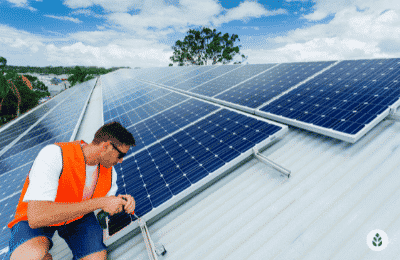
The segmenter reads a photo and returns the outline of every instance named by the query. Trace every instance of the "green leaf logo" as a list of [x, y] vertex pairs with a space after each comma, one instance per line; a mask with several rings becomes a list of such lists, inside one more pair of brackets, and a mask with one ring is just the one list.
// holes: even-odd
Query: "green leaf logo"
[[372, 243], [375, 247], [379, 246], [378, 247], [382, 245], [382, 239], [379, 234], [380, 233], [376, 233], [376, 234], [373, 239]]
[[365, 241], [366, 241], [367, 246], [373, 251], [381, 251], [385, 249], [388, 245], [389, 244], [389, 240], [387, 235], [385, 231], [378, 229], [374, 229], [369, 232]]

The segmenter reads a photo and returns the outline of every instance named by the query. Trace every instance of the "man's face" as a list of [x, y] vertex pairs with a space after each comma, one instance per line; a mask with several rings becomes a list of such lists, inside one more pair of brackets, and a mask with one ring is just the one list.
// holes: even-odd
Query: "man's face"
[[101, 163], [104, 167], [109, 168], [114, 166], [118, 163], [122, 163], [123, 159], [123, 155], [127, 153], [130, 147], [129, 145], [124, 145], [124, 144], [119, 146], [115, 144], [110, 141], [108, 141], [106, 145], [106, 150], [102, 157], [102, 161]]

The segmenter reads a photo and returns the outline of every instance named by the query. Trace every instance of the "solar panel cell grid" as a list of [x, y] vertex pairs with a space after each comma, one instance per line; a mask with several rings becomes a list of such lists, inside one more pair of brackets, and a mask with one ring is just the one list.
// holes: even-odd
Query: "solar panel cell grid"
[[238, 84], [243, 81], [248, 79], [268, 69], [272, 68], [276, 64], [258, 64], [254, 65], [249, 65], [243, 66], [235, 70], [228, 73], [223, 76], [210, 81], [189, 91], [191, 92], [200, 94], [211, 97], [233, 86]]
[[178, 105], [160, 113], [155, 116], [137, 124], [126, 128], [134, 135], [136, 142], [136, 146], [130, 149], [128, 153], [129, 154], [146, 146], [167, 135], [172, 133], [180, 128], [185, 126], [192, 122], [217, 109], [217, 106], [212, 105], [197, 100], [189, 99]]
[[[19, 198], [19, 196], [13, 196], [13, 197], [0, 201], [0, 251], [8, 246], [10, 237], [11, 237], [11, 233], [7, 226], [7, 224], [11, 221], [14, 216], [14, 215]], [[1, 254], [0, 257], [2, 257]]]
[[354, 135], [361, 131], [364, 127], [375, 119], [400, 98], [400, 91], [397, 72], [400, 67], [398, 59], [388, 59], [386, 60], [377, 60], [345, 61], [332, 68], [267, 105], [260, 110], [301, 122], [337, 131], [346, 134]]
[[167, 73], [166, 72], [163, 76], [156, 80], [152, 80], [150, 81], [160, 83], [165, 82], [171, 80], [178, 76], [183, 75], [192, 71], [196, 69], [197, 66], [188, 66], [184, 67], [170, 68]]
[[84, 102], [87, 97], [88, 92], [84, 97], [80, 96], [73, 98], [72, 97], [68, 98], [51, 112], [48, 116], [41, 121], [34, 127], [24, 136], [11, 148], [1, 156], [0, 155], [0, 160], [8, 157], [44, 142], [49, 140], [57, 136], [73, 130], [79, 117], [80, 113], [83, 108]]
[[195, 70], [188, 72], [185, 73], [167, 81], [163, 81], [159, 82], [167, 86], [172, 86], [176, 85], [181, 82], [183, 82], [192, 78], [194, 78], [199, 75], [205, 72], [216, 68], [217, 67], [209, 66], [197, 66]]
[[181, 83], [174, 85], [173, 87], [177, 89], [184, 90], [189, 90], [201, 84], [220, 76], [228, 72], [236, 69], [240, 67], [242, 65], [221, 65], [223, 66], [218, 66], [215, 68], [205, 72], [195, 77], [189, 79]]
[[214, 96], [215, 98], [251, 108], [256, 108], [304, 80], [321, 70], [332, 64], [334, 62], [313, 62], [311, 63], [295, 63], [281, 64], [252, 79], [252, 80], [243, 83], [218, 95]]
[[[188, 188], [224, 165], [236, 158], [242, 153], [253, 147], [258, 143], [279, 131], [280, 127], [225, 109], [221, 109], [187, 127], [161, 141], [157, 140], [152, 145], [130, 157], [124, 160], [120, 167], [116, 167], [119, 187], [118, 194], [130, 194], [136, 199], [136, 215], [142, 216], [161, 205], [176, 195]], [[110, 230], [110, 236], [127, 225], [129, 221], [119, 223], [121, 216], [111, 217], [113, 226]], [[142, 127], [139, 132], [146, 130]], [[150, 130], [159, 126], [155, 125]]]
[[50, 100], [39, 108], [32, 112], [26, 115], [21, 119], [10, 127], [9, 127], [3, 131], [0, 132], [0, 150], [2, 149], [11, 142], [24, 132], [33, 124], [38, 120], [46, 113], [57, 104], [55, 100]]

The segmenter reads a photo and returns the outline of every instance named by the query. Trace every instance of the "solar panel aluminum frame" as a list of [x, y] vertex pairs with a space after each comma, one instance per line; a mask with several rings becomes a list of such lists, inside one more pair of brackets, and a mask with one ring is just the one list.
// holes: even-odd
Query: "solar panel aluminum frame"
[[272, 114], [267, 112], [261, 111], [258, 108], [255, 112], [256, 115], [279, 122], [283, 123], [304, 129], [314, 132], [337, 139], [351, 143], [355, 143], [363, 136], [390, 114], [391, 111], [396, 111], [400, 104], [400, 99], [389, 107], [368, 124], [356, 134], [352, 135], [341, 132], [334, 130], [325, 128], [315, 125], [291, 119], [285, 117]]
[[205, 96], [201, 94], [191, 92], [179, 89], [157, 83], [148, 82], [146, 81], [142, 81], [147, 83], [157, 85], [155, 86], [166, 88], [170, 90], [184, 94], [190, 97], [195, 97], [204, 100], [212, 102], [212, 103], [227, 106], [247, 113], [254, 114], [255, 114], [255, 109], [240, 105], [226, 101], [214, 98], [214, 97]]
[[288, 93], [297, 88], [303, 84], [306, 83], [311, 80], [328, 70], [335, 66], [341, 62], [341, 60], [339, 60], [334, 63], [321, 70], [310, 76], [304, 80], [300, 82], [283, 92], [271, 99], [260, 105], [256, 108], [254, 110], [260, 109], [265, 106], [279, 98], [284, 95]]
[[[191, 186], [163, 204], [143, 216], [142, 219], [149, 223], [153, 223], [172, 211], [216, 182], [231, 172], [237, 169], [247, 161], [254, 157], [253, 148], [251, 148], [223, 166]], [[140, 229], [137, 219], [111, 236], [109, 235], [107, 230], [103, 230], [103, 240], [106, 246], [109, 246], [121, 239], [121, 241], [128, 235], [133, 236], [140, 233]], [[288, 126], [274, 122], [252, 115], [239, 111], [234, 110], [236, 109], [224, 108], [226, 109], [238, 113], [281, 127], [282, 129], [254, 146], [257, 149], [261, 151], [265, 149], [270, 144], [276, 140], [283, 137], [288, 131]], [[179, 130], [183, 130], [191, 126], [193, 124], [190, 124]], [[161, 139], [149, 146], [149, 147], [168, 137], [170, 136]], [[221, 110], [219, 109], [206, 116], [208, 116]]]
[[78, 131], [83, 119], [85, 113], [89, 102], [94, 90], [94, 89], [97, 85], [100, 77], [97, 77], [95, 82], [94, 83], [93, 87], [92, 87], [87, 99], [85, 102], [85, 103], [80, 116], [79, 117], [77, 122], [70, 139], [69, 142], [74, 141]]
[[215, 97], [228, 91], [229, 91], [234, 88], [238, 86], [239, 86], [239, 85], [251, 80], [256, 77], [260, 76], [260, 75], [277, 67], [283, 63], [276, 63], [275, 65], [255, 75], [247, 79], [242, 81], [235, 85], [230, 87], [227, 89], [225, 89], [225, 90], [218, 93], [211, 97]]

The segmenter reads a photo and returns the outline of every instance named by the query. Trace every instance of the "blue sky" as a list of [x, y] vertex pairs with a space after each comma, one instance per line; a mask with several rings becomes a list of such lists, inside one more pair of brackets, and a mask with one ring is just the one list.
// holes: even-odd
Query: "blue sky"
[[242, 53], [248, 56], [248, 64], [265, 63], [370, 58], [385, 57], [400, 57], [400, 0], [317, 0], [313, 1], [279, 0], [268, 1], [192, 0], [13, 0], [0, 0], [0, 55], [7, 59], [9, 65], [36, 66], [72, 66], [76, 65], [109, 67], [116, 66], [145, 67], [167, 66], [170, 62], [169, 58], [172, 54], [171, 46], [178, 40], [183, 39], [189, 28], [211, 27], [223, 32], [239, 34]]

